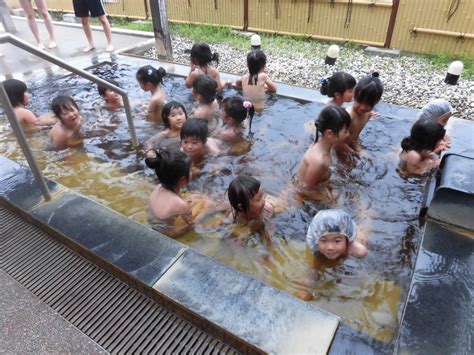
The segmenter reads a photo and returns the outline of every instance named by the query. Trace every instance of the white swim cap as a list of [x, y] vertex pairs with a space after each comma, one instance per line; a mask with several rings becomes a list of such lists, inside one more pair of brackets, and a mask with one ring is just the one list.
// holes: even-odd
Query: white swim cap
[[417, 115], [417, 120], [421, 118], [435, 120], [449, 113], [453, 113], [454, 111], [452, 107], [449, 102], [443, 99], [435, 99], [426, 104]]
[[357, 232], [356, 231], [356, 225], [352, 218], [344, 210], [338, 209], [320, 210], [314, 217], [307, 231], [306, 242], [314, 254], [318, 251], [318, 242], [321, 237], [330, 234], [339, 234], [344, 235], [350, 243], [355, 240]]

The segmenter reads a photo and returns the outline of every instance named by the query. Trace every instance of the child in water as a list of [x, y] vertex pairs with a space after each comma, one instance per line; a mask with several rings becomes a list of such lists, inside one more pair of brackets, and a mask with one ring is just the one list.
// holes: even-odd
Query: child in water
[[[315, 122], [316, 128], [316, 136], [315, 141], [306, 151], [300, 164], [298, 175], [298, 179], [305, 189], [314, 190], [317, 185], [329, 179], [330, 175], [330, 167], [332, 163], [331, 150], [338, 144], [346, 139], [349, 135], [349, 128], [351, 124], [351, 120], [347, 111], [338, 106], [331, 105], [325, 107], [321, 112], [318, 118]], [[319, 139], [319, 132], [321, 135], [321, 139]]]
[[367, 253], [367, 248], [361, 243], [356, 240], [357, 233], [355, 221], [344, 211], [339, 209], [329, 209], [327, 210], [320, 210], [314, 217], [307, 231], [306, 240], [308, 246], [315, 255], [319, 251], [323, 256], [330, 260], [334, 260], [344, 256], [351, 255], [359, 257], [364, 257]]
[[157, 69], [149, 65], [139, 68], [136, 74], [136, 78], [138, 82], [141, 89], [146, 92], [150, 92], [152, 96], [148, 105], [148, 114], [150, 120], [157, 121], [161, 118], [161, 110], [163, 106], [166, 102], [166, 94], [161, 85], [163, 81], [163, 77], [167, 74], [166, 73], [165, 69], [161, 67]]
[[64, 149], [68, 147], [76, 146], [82, 144], [82, 138], [80, 131], [82, 124], [82, 118], [79, 112], [76, 102], [70, 96], [58, 96], [51, 102], [52, 110], [59, 120], [52, 128], [48, 135], [56, 149]]
[[197, 43], [192, 46], [190, 58], [191, 62], [191, 68], [189, 73], [185, 81], [185, 85], [189, 88], [193, 87], [193, 83], [197, 76], [202, 75], [206, 75], [213, 79], [217, 84], [217, 91], [222, 92], [224, 87], [229, 83], [220, 79], [220, 75], [218, 70], [210, 65], [213, 61], [218, 65], [219, 59], [218, 52], [211, 53], [211, 50], [208, 44], [202, 43]]
[[242, 138], [244, 129], [243, 123], [248, 116], [249, 120], [249, 130], [251, 133], [251, 125], [255, 110], [252, 103], [248, 101], [243, 101], [239, 96], [232, 96], [223, 100], [223, 105], [221, 109], [221, 117], [225, 127], [219, 132], [218, 138], [223, 141], [230, 143], [234, 143]]
[[181, 149], [192, 161], [194, 165], [199, 165], [207, 155], [218, 155], [220, 151], [217, 145], [217, 141], [212, 138], [208, 138], [209, 134], [208, 127], [204, 120], [192, 118], [187, 120], [183, 125], [180, 133], [181, 141]]
[[33, 132], [38, 130], [42, 126], [50, 126], [57, 122], [57, 119], [53, 117], [36, 117], [34, 113], [24, 107], [29, 104], [29, 95], [27, 87], [25, 83], [16, 79], [8, 79], [3, 82], [4, 87], [15, 113], [19, 123], [26, 132]]
[[321, 94], [325, 95], [333, 99], [328, 102], [328, 105], [334, 105], [341, 106], [345, 103], [351, 102], [353, 98], [354, 94], [354, 88], [356, 85], [356, 81], [353, 76], [345, 72], [340, 71], [333, 74], [331, 77], [325, 78], [321, 81], [321, 86], [320, 90]]
[[[207, 120], [210, 124], [216, 117], [216, 113], [218, 109], [218, 104], [216, 98], [216, 93], [217, 85], [215, 81], [208, 76], [202, 75], [198, 75], [195, 79], [193, 83], [193, 89], [192, 93], [198, 104], [198, 107], [194, 109], [193, 113], [193, 117]], [[215, 127], [215, 122], [211, 125]]]
[[[100, 84], [98, 84], [98, 92], [100, 96], [104, 99], [105, 103], [104, 108], [110, 111], [116, 111], [122, 108], [123, 104], [121, 95], [115, 92]], [[108, 82], [118, 87], [118, 83], [114, 80], [110, 79], [106, 79]]]
[[261, 184], [258, 180], [250, 176], [240, 175], [231, 182], [228, 189], [228, 196], [232, 209], [232, 214], [234, 222], [239, 222], [245, 224], [247, 224], [255, 220], [261, 219], [265, 215], [270, 216], [274, 214], [274, 206], [266, 201]]
[[179, 150], [181, 143], [180, 144], [181, 134], [181, 130], [187, 119], [187, 115], [184, 105], [176, 101], [172, 101], [164, 104], [162, 111], [162, 119], [165, 129], [148, 139], [146, 143], [146, 150], [147, 158], [156, 149], [171, 148], [175, 148]]
[[348, 138], [337, 147], [337, 151], [343, 155], [352, 154], [358, 155], [360, 151], [359, 135], [371, 117], [377, 116], [373, 109], [380, 100], [383, 93], [383, 85], [377, 72], [375, 72], [370, 75], [363, 77], [357, 84], [354, 91], [354, 103], [352, 107], [348, 109], [349, 114], [351, 118], [351, 124], [349, 130], [350, 134]]
[[180, 193], [181, 188], [187, 185], [190, 180], [191, 160], [183, 152], [172, 150], [164, 150], [162, 151], [154, 151], [154, 158], [145, 158], [145, 162], [148, 167], [154, 169], [160, 182], [154, 189], [149, 198], [149, 206], [147, 211], [148, 217], [148, 223], [155, 229], [169, 236], [177, 236], [183, 233], [191, 227], [193, 218], [190, 204], [184, 200]]
[[254, 50], [247, 54], [247, 63], [249, 74], [242, 75], [241, 79], [236, 81], [236, 86], [242, 87], [243, 95], [250, 99], [264, 99], [266, 91], [274, 93], [277, 91], [276, 85], [265, 72], [266, 66], [266, 55], [260, 50]]
[[445, 135], [445, 130], [442, 125], [431, 119], [422, 118], [417, 120], [411, 129], [410, 136], [403, 139], [401, 143], [402, 151], [400, 154], [400, 160], [399, 167], [402, 172], [408, 175], [416, 175], [423, 174], [430, 170], [439, 166], [440, 160], [437, 154], [442, 150], [446, 149], [446, 145], [441, 144]]

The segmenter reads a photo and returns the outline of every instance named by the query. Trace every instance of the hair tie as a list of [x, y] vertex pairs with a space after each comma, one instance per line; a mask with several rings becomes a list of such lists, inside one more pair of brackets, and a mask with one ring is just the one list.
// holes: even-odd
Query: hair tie
[[249, 101], [244, 101], [243, 103], [243, 107], [247, 110], [248, 110], [254, 105]]
[[328, 77], [324, 77], [320, 79], [320, 83], [321, 85], [325, 85], [328, 84]]

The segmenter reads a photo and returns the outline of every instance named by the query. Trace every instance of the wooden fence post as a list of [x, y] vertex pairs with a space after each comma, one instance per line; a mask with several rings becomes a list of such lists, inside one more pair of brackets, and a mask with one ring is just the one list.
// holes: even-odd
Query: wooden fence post
[[171, 40], [168, 28], [168, 21], [166, 4], [166, 0], [150, 0], [150, 7], [153, 26], [155, 38], [155, 45], [158, 58], [166, 60], [172, 60], [172, 51]]
[[16, 29], [13, 22], [9, 12], [9, 10], [4, 0], [0, 0], [0, 20], [6, 32], [12, 33], [16, 33]]
[[393, 0], [391, 14], [387, 31], [387, 33], [384, 45], [385, 48], [389, 48], [391, 44], [393, 32], [394, 30], [396, 19], [399, 7], [400, 0]]

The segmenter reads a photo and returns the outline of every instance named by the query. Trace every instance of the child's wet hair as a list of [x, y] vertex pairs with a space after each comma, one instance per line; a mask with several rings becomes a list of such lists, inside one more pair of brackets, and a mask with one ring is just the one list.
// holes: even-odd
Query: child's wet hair
[[315, 142], [317, 142], [319, 138], [319, 131], [322, 135], [327, 130], [331, 130], [336, 136], [342, 130], [349, 127], [351, 123], [351, 119], [350, 116], [346, 110], [336, 105], [328, 105], [321, 111], [315, 123], [316, 129], [316, 133]]
[[320, 90], [321, 94], [325, 95], [329, 97], [334, 98], [336, 93], [342, 94], [346, 91], [352, 89], [356, 86], [356, 81], [354, 77], [348, 73], [340, 71], [335, 73], [330, 77], [322, 79], [322, 84]]
[[196, 64], [200, 66], [204, 66], [209, 64], [214, 61], [217, 67], [219, 60], [219, 56], [217, 52], [212, 53], [210, 48], [208, 44], [204, 43], [195, 43], [192, 48], [190, 54], [191, 60], [196, 62]]
[[154, 169], [157, 176], [162, 186], [170, 190], [174, 190], [177, 186], [180, 179], [184, 177], [188, 177], [190, 173], [192, 162], [190, 158], [184, 153], [178, 150], [172, 150], [164, 149], [166, 150], [155, 151], [157, 157], [153, 158], [146, 158], [145, 162], [148, 167]]
[[371, 74], [361, 78], [355, 87], [354, 94], [354, 100], [362, 104], [366, 104], [373, 107], [380, 101], [384, 89], [383, 84], [379, 78], [379, 72], [374, 72]]
[[24, 103], [24, 96], [28, 89], [25, 83], [19, 80], [15, 79], [6, 79], [3, 83], [5, 90], [10, 101], [13, 107], [15, 107]]
[[139, 68], [136, 74], [136, 78], [139, 82], [147, 84], [148, 82], [156, 86], [157, 85], [161, 84], [163, 80], [163, 78], [166, 74], [166, 72], [164, 68], [160, 67], [156, 69], [150, 65], [146, 65]]
[[[106, 86], [99, 84], [97, 84], [98, 92], [100, 96], [104, 96], [107, 90], [111, 90], [106, 87]], [[106, 81], [115, 86], [120, 87], [118, 83], [115, 80], [111, 79], [103, 79]]]
[[[244, 175], [240, 175], [233, 179], [228, 188], [228, 198], [233, 210], [237, 212], [241, 212], [245, 214], [248, 212], [250, 205], [250, 200], [256, 195], [259, 190], [261, 186], [260, 181], [250, 176]], [[234, 216], [235, 218], [237, 213], [235, 213]]]
[[247, 58], [247, 64], [249, 72], [249, 78], [248, 85], [257, 85], [258, 75], [265, 66], [267, 60], [266, 56], [263, 51], [259, 50], [255, 50], [248, 53]]
[[186, 120], [188, 119], [187, 113], [185, 108], [183, 104], [179, 102], [175, 101], [170, 101], [163, 106], [162, 111], [162, 120], [165, 128], [170, 128], [169, 119], [169, 114], [170, 116], [172, 110], [174, 109], [181, 108], [185, 116]]
[[439, 141], [443, 139], [446, 132], [443, 126], [433, 120], [425, 118], [422, 118], [417, 120], [411, 129], [410, 136], [406, 137], [402, 140], [401, 145], [403, 151], [408, 151], [413, 150], [417, 151], [424, 150], [434, 150]]
[[57, 116], [60, 121], [61, 119], [61, 115], [62, 115], [64, 111], [69, 111], [72, 106], [78, 110], [79, 110], [78, 106], [74, 99], [72, 97], [63, 95], [60, 95], [55, 98], [51, 101], [51, 106], [53, 113]]
[[223, 107], [226, 114], [232, 118], [236, 123], [238, 125], [242, 124], [247, 117], [249, 117], [249, 130], [251, 133], [251, 126], [253, 117], [255, 113], [255, 109], [253, 105], [250, 101], [245, 101], [241, 98], [237, 96], [231, 96], [224, 99], [222, 103], [223, 103]]
[[210, 104], [216, 99], [217, 89], [217, 84], [215, 80], [210, 77], [206, 75], [198, 75], [195, 79], [193, 83], [193, 89], [195, 93], [201, 95], [203, 99], [206, 104]]
[[206, 142], [209, 134], [209, 131], [206, 119], [192, 118], [185, 121], [181, 129], [180, 136], [181, 140], [189, 137], [192, 138], [196, 138], [200, 140], [204, 143]]

